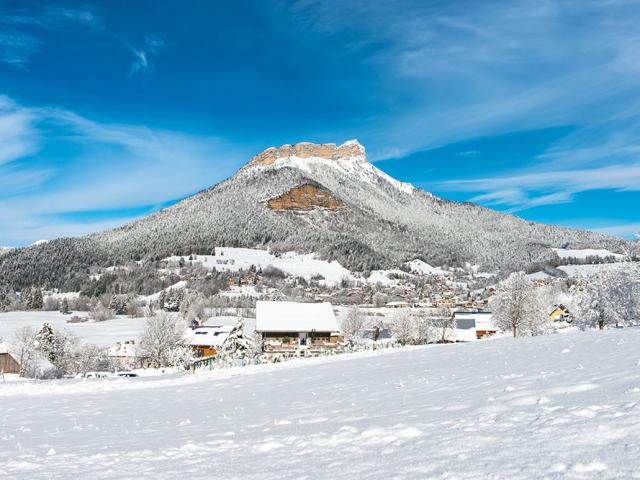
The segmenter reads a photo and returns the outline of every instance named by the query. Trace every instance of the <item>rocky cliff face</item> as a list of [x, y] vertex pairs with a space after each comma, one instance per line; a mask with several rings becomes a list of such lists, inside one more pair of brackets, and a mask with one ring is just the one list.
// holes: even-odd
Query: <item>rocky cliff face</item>
[[327, 160], [341, 161], [354, 160], [366, 160], [365, 147], [355, 140], [351, 140], [339, 146], [335, 144], [325, 144], [301, 143], [294, 145], [284, 145], [280, 147], [272, 147], [265, 150], [251, 159], [244, 169], [260, 166], [268, 166], [274, 164], [278, 159], [295, 158], [305, 159], [310, 158], [321, 158]]
[[306, 211], [315, 208], [320, 208], [334, 210], [344, 207], [344, 204], [333, 196], [330, 191], [316, 184], [308, 183], [297, 187], [296, 187], [283, 194], [268, 201], [267, 204], [270, 209], [278, 211]]

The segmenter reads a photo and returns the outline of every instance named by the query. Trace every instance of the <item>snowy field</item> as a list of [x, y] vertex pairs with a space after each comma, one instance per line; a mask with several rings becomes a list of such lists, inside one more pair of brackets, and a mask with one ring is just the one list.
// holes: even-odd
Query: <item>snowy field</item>
[[562, 334], [526, 339], [501, 339], [464, 344], [432, 346], [313, 359], [193, 375], [107, 381], [61, 381], [0, 385], [0, 478], [23, 479], [143, 479], [207, 478], [234, 479], [385, 479], [392, 478], [503, 479], [574, 478], [623, 479], [640, 478], [640, 329]]
[[[76, 335], [84, 342], [102, 346], [110, 346], [119, 341], [124, 341], [138, 338], [143, 329], [145, 318], [131, 318], [124, 316], [102, 322], [66, 323], [74, 315], [64, 315], [58, 312], [18, 311], [16, 312], [0, 313], [0, 337], [7, 341], [11, 341], [16, 331], [23, 327], [32, 327], [36, 330], [40, 329], [45, 321], [57, 329], [66, 329]], [[87, 317], [87, 312], [78, 312], [78, 316]]]
[[576, 265], [567, 265], [559, 266], [558, 268], [566, 272], [570, 277], [587, 276], [600, 272], [609, 271], [622, 270], [634, 268], [638, 266], [638, 262], [626, 262], [622, 263], [608, 263], [598, 264]]
[[[289, 252], [276, 256], [265, 250], [241, 248], [216, 247], [216, 255], [196, 255], [193, 261], [194, 265], [200, 263], [205, 268], [234, 272], [242, 269], [247, 270], [252, 266], [264, 269], [270, 265], [277, 268], [290, 275], [303, 277], [308, 280], [313, 276], [318, 274], [322, 275], [328, 285], [334, 285], [338, 283], [345, 277], [352, 278], [351, 272], [336, 261], [329, 262], [317, 259], [314, 254], [300, 254], [293, 252]], [[175, 256], [165, 259], [174, 262], [178, 262], [180, 258]]]
[[[328, 262], [317, 258], [315, 254], [301, 254], [294, 252], [287, 252], [277, 256], [265, 250], [242, 248], [216, 247], [216, 255], [194, 255], [193, 265], [200, 265], [204, 268], [235, 272], [241, 269], [247, 270], [252, 266], [263, 269], [269, 266], [275, 267], [292, 276], [302, 277], [308, 280], [317, 275], [321, 275], [324, 279], [318, 283], [330, 286], [338, 285], [343, 279], [358, 280], [372, 284], [379, 283], [386, 286], [398, 285], [398, 281], [389, 279], [388, 274], [407, 276], [407, 273], [401, 270], [374, 270], [367, 279], [357, 278], [337, 261]], [[414, 273], [421, 275], [446, 275], [450, 273], [438, 268], [433, 267], [419, 259], [407, 263]], [[176, 266], [182, 257], [186, 262], [188, 257], [173, 256], [164, 259]]]
[[605, 249], [565, 249], [553, 248], [552, 250], [557, 253], [560, 258], [570, 258], [585, 259], [588, 257], [599, 257], [604, 258], [612, 256], [619, 260], [625, 259], [623, 254], [617, 254]]

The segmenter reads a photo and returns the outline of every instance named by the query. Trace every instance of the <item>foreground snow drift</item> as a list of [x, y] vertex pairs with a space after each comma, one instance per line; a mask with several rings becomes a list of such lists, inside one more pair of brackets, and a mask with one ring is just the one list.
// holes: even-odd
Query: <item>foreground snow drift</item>
[[640, 329], [568, 334], [517, 340], [507, 339], [319, 359], [173, 378], [118, 380], [113, 382], [53, 382], [34, 385], [0, 384], [0, 477], [7, 478], [231, 478], [245, 479], [352, 478], [632, 478], [640, 469]]

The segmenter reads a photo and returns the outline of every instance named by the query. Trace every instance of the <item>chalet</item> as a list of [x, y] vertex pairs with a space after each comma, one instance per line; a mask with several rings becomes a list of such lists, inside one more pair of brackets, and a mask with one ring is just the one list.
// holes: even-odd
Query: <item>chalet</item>
[[340, 334], [333, 309], [331, 303], [310, 303], [258, 301], [256, 305], [256, 332], [262, 336], [263, 348], [266, 353], [279, 353], [301, 355], [309, 353], [315, 353], [334, 348], [342, 344], [343, 339]]
[[119, 369], [130, 369], [138, 367], [138, 360], [136, 350], [135, 339], [122, 342], [117, 342], [108, 349], [107, 352], [108, 357], [113, 361]]
[[569, 317], [569, 312], [568, 308], [561, 304], [559, 305], [554, 305], [549, 314], [549, 319], [554, 322], [561, 321], [567, 321]]
[[470, 341], [482, 338], [497, 333], [497, 329], [493, 322], [491, 312], [464, 312], [458, 311], [453, 313], [456, 329], [455, 336], [458, 341]]
[[15, 359], [8, 351], [8, 350], [4, 343], [0, 343], [0, 374], [20, 374], [20, 365]]
[[196, 356], [201, 357], [208, 357], [216, 355], [220, 350], [222, 346], [229, 336], [234, 327], [222, 325], [206, 325], [195, 328], [188, 333], [188, 341]]

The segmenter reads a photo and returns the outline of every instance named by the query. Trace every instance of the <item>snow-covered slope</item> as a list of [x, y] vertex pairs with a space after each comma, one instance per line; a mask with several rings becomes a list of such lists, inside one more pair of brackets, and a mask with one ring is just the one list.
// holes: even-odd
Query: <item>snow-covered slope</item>
[[640, 330], [564, 334], [517, 340], [508, 338], [474, 343], [421, 347], [399, 351], [312, 359], [180, 377], [95, 381], [61, 381], [33, 384], [0, 384], [0, 477], [15, 479], [129, 478], [190, 479], [221, 478], [254, 479], [445, 479], [511, 479], [568, 478], [631, 479], [640, 471], [640, 358], [637, 351]]
[[567, 258], [586, 259], [589, 257], [595, 257], [602, 258], [613, 257], [619, 260], [624, 259], [624, 255], [614, 253], [608, 250], [602, 249], [576, 249], [554, 248], [553, 250], [557, 253], [560, 258]]
[[256, 156], [232, 178], [166, 209], [121, 228], [78, 239], [59, 239], [0, 257], [0, 278], [18, 289], [39, 281], [58, 288], [64, 280], [93, 264], [105, 267], [143, 258], [161, 258], [173, 255], [210, 254], [213, 247], [269, 248], [273, 251], [316, 254], [323, 260], [336, 260], [347, 269], [359, 272], [400, 267], [403, 263], [418, 259], [430, 265], [479, 265], [488, 271], [521, 269], [531, 264], [556, 259], [556, 254], [550, 248], [599, 249], [620, 252], [625, 248], [637, 248], [626, 241], [594, 233], [538, 224], [468, 203], [450, 202], [391, 178], [367, 161], [364, 149], [359, 143], [352, 141], [339, 146], [333, 144], [317, 145], [308, 143], [271, 148]]
[[[319, 275], [323, 276], [321, 283], [333, 286], [339, 283], [343, 278], [352, 279], [351, 272], [342, 266], [336, 261], [329, 262], [319, 259], [313, 254], [304, 255], [293, 252], [286, 252], [277, 256], [265, 250], [242, 248], [224, 247], [226, 248], [216, 248], [216, 255], [197, 255], [192, 263], [202, 265], [204, 268], [236, 272], [241, 269], [248, 270], [253, 266], [257, 269], [264, 269], [270, 266], [277, 268], [290, 275], [303, 277], [309, 280], [313, 277]], [[166, 259], [170, 262], [178, 262], [181, 257], [173, 256]]]

